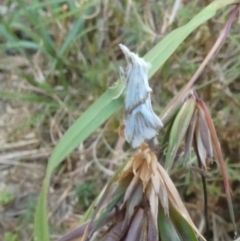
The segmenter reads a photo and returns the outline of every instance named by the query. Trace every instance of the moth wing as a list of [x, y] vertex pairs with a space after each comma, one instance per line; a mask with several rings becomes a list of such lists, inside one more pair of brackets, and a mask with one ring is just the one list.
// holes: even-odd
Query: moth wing
[[147, 97], [148, 93], [152, 91], [148, 84], [147, 69], [139, 63], [133, 63], [128, 70], [127, 77], [127, 84], [125, 102], [125, 110], [128, 111], [140, 103]]
[[161, 121], [157, 115], [153, 112], [151, 105], [150, 97], [149, 97], [146, 102], [135, 108], [132, 112], [132, 113], [126, 115], [125, 122], [125, 126], [124, 133], [126, 140], [130, 143], [133, 148], [135, 148], [139, 146], [147, 139], [151, 139], [155, 137], [157, 135], [158, 131], [163, 125]]

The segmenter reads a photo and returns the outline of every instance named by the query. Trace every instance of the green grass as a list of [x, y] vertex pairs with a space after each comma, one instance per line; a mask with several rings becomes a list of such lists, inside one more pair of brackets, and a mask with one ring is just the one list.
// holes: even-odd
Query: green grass
[[[107, 89], [118, 77], [118, 66], [125, 64], [118, 48], [118, 43], [124, 43], [142, 56], [153, 65], [149, 74], [152, 79], [153, 88], [158, 110], [163, 109], [177, 91], [188, 81], [207, 53], [208, 38], [202, 40], [204, 33], [210, 34], [206, 21], [214, 17], [217, 34], [226, 20], [223, 13], [230, 8], [225, 1], [216, 1], [208, 9], [199, 1], [194, 1], [180, 9], [175, 22], [161, 35], [161, 28], [165, 11], [174, 1], [159, 2], [155, 1], [146, 6], [150, 11], [144, 13], [141, 3], [135, 3], [127, 13], [128, 1], [117, 3], [110, 2], [104, 5], [105, 11], [98, 0], [85, 1], [78, 6], [71, 1], [42, 1], [34, 0], [31, 4], [27, 5], [24, 0], [17, 0], [18, 6], [13, 14], [8, 13], [0, 24], [0, 50], [6, 55], [11, 51], [28, 59], [30, 63], [29, 69], [34, 70], [34, 61], [41, 69], [45, 82], [41, 82], [25, 69], [19, 70], [12, 69], [11, 73], [18, 73], [25, 82], [35, 90], [26, 90], [6, 88], [0, 91], [1, 100], [32, 105], [32, 117], [18, 129], [37, 128], [39, 125], [48, 130], [50, 125], [50, 119], [59, 111], [65, 108], [69, 113], [63, 120], [65, 133], [54, 149], [47, 165], [46, 175], [42, 187], [35, 217], [34, 235], [41, 240], [49, 240], [47, 216], [47, 195], [52, 176], [56, 167], [66, 159], [78, 145], [88, 139], [91, 134], [103, 128], [105, 122], [122, 107], [122, 99], [112, 100], [121, 87], [121, 83], [114, 89]], [[238, 108], [235, 103], [240, 103], [240, 97], [233, 92], [232, 97], [235, 101], [223, 99], [217, 76], [207, 69], [199, 83], [199, 91], [204, 95], [211, 82], [211, 95], [215, 98], [211, 100], [213, 113], [219, 113], [215, 108], [221, 100], [234, 112], [233, 122], [237, 123], [239, 119]], [[229, 60], [226, 56], [220, 57], [215, 61], [220, 65], [226, 80], [224, 83], [227, 87], [236, 82], [240, 75], [238, 58], [235, 54], [231, 64], [227, 65]], [[240, 49], [238, 30], [239, 25], [235, 24], [227, 40], [228, 44], [223, 49], [223, 53], [227, 52], [231, 53]], [[233, 163], [227, 166], [232, 181], [239, 180]], [[107, 131], [112, 132], [111, 139], [118, 138], [112, 127], [107, 126]], [[225, 126], [221, 125], [217, 115], [216, 124], [224, 132]], [[185, 186], [191, 185], [191, 179], [183, 181]], [[214, 182], [211, 193], [215, 194], [220, 188], [214, 189]], [[40, 56], [36, 61], [33, 57], [36, 53]], [[64, 10], [63, 4], [67, 5], [68, 9]], [[224, 135], [220, 135], [220, 140], [224, 140]], [[147, 19], [144, 14], [150, 14]], [[150, 21], [152, 16], [154, 26]], [[72, 118], [69, 123], [67, 117]], [[122, 121], [117, 119], [117, 123]]]

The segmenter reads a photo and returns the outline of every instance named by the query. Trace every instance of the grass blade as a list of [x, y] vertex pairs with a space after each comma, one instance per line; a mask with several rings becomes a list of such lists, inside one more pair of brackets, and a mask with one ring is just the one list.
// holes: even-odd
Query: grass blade
[[215, 0], [200, 12], [185, 25], [174, 30], [170, 33], [150, 51], [144, 58], [147, 62], [151, 62], [152, 67], [149, 71], [149, 76], [152, 76], [158, 69], [158, 68], [162, 66], [171, 55], [178, 47], [188, 36], [192, 32], [199, 26], [205, 22], [213, 17], [219, 9], [223, 8], [228, 5], [240, 2], [239, 0]]
[[161, 206], [159, 209], [158, 216], [158, 225], [160, 240], [165, 241], [182, 241], [182, 240], [179, 236], [176, 230], [169, 217], [167, 216], [166, 215], [163, 210]]
[[[35, 216], [34, 233], [34, 239], [39, 240], [49, 241], [47, 218], [46, 212], [47, 214], [46, 204], [47, 192], [51, 175], [54, 170], [62, 161], [79, 143], [83, 141], [106, 120], [121, 107], [122, 103], [120, 99], [112, 101], [112, 99], [118, 92], [111, 90], [107, 90], [74, 124], [65, 134], [56, 147], [53, 152], [48, 163], [47, 172], [42, 188], [38, 202], [37, 209]], [[152, 66], [149, 72], [149, 76], [152, 76], [165, 62], [190, 33], [203, 23], [210, 19], [216, 14], [217, 10], [231, 4], [240, 2], [236, 0], [219, 0], [213, 2], [198, 14], [187, 24], [171, 32], [145, 56], [146, 61], [151, 62]], [[49, 46], [51, 50], [55, 51], [52, 41], [49, 41], [49, 36], [46, 36], [46, 33], [41, 33], [45, 41]], [[120, 84], [116, 90], [122, 89]]]
[[198, 241], [198, 240], [192, 227], [191, 226], [183, 217], [171, 204], [170, 207], [170, 215], [175, 227], [178, 231], [178, 232], [182, 238], [182, 240]]
[[192, 97], [192, 99], [188, 99], [183, 105], [180, 110], [175, 119], [173, 125], [171, 129], [167, 154], [166, 156], [166, 160], [165, 167], [167, 168], [168, 172], [171, 168], [175, 158], [180, 145], [186, 133], [193, 115], [195, 106], [195, 101]]

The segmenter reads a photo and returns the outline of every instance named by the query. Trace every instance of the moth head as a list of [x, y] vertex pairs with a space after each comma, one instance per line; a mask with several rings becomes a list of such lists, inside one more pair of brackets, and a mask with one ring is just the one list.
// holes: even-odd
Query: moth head
[[140, 57], [136, 54], [130, 51], [125, 45], [121, 44], [119, 44], [119, 46], [122, 51], [123, 52], [128, 63], [128, 64], [133, 65], [138, 65], [142, 67], [147, 71], [149, 70], [151, 66], [149, 62], [148, 64], [144, 59]]

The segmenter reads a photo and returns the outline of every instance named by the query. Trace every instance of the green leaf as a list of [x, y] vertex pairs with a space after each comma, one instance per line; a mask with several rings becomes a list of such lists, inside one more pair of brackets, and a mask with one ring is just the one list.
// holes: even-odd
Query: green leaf
[[44, 180], [41, 192], [39, 197], [38, 204], [35, 216], [34, 233], [35, 240], [49, 240], [48, 227], [47, 221], [46, 206], [46, 200], [48, 187], [51, 175], [53, 171], [65, 157], [69, 155], [76, 146], [83, 141], [107, 119], [115, 112], [115, 110], [120, 108], [122, 104], [121, 99], [113, 100], [111, 98], [115, 97], [122, 87], [122, 85], [120, 85], [114, 89], [110, 89], [105, 92], [100, 98], [100, 99], [91, 106], [72, 126], [69, 130], [65, 133], [64, 138], [61, 139], [57, 147], [53, 151], [48, 163], [47, 172], [46, 176]]
[[[6, 39], [7, 43], [8, 44], [0, 44], [0, 49], [3, 50], [1, 49], [6, 49], [10, 47], [9, 45], [18, 45], [17, 40], [17, 39], [14, 34], [11, 30], [11, 28], [6, 24], [0, 24], [0, 35], [4, 37]], [[17, 47], [19, 46], [15, 46], [19, 52], [21, 52], [22, 55], [23, 53], [23, 51], [19, 48]], [[4, 45], [8, 45], [7, 47]]]
[[[68, 34], [65, 40], [60, 49], [58, 54], [58, 58], [53, 60], [53, 64], [52, 62], [50, 69], [49, 74], [52, 74], [52, 72], [55, 68], [56, 64], [57, 66], [58, 61], [63, 59], [64, 55], [64, 53], [68, 47], [69, 47], [71, 43], [75, 38], [82, 26], [84, 21], [81, 17], [75, 24], [71, 30]], [[66, 84], [65, 82], [64, 85]]]
[[186, 133], [193, 115], [195, 106], [195, 100], [192, 98], [186, 101], [181, 108], [178, 113], [175, 119], [174, 120], [171, 130], [170, 135], [166, 159], [165, 167], [169, 170], [171, 169], [173, 162], [175, 158], [180, 145]]
[[[47, 197], [48, 188], [42, 188], [40, 194], [38, 201], [38, 203], [35, 214], [34, 229], [34, 241], [48, 241], [49, 239], [49, 235], [47, 217], [47, 211], [46, 213], [47, 207], [47, 201], [46, 197]], [[48, 187], [50, 181], [50, 177], [51, 176], [47, 175], [44, 180], [43, 183], [43, 187]]]
[[60, 108], [60, 104], [54, 101], [48, 97], [46, 96], [42, 96], [37, 94], [23, 93], [19, 93], [15, 91], [12, 91], [0, 90], [0, 99], [9, 100], [14, 100], [26, 102], [37, 103], [52, 107], [56, 109]]
[[[47, 29], [42, 26], [39, 26], [37, 29], [35, 26], [39, 23], [41, 23], [43, 20], [42, 16], [38, 14], [35, 13], [37, 12], [30, 9], [28, 9], [24, 1], [23, 0], [19, 0], [18, 2], [23, 10], [24, 10], [24, 13], [30, 23], [35, 27], [35, 29], [39, 36], [39, 40], [43, 42], [43, 47], [46, 53], [48, 53], [52, 56], [55, 57], [56, 51], [56, 46], [52, 38], [48, 32]], [[39, 3], [39, 1], [37, 0], [33, 0], [31, 5], [35, 5]]]
[[[75, 16], [75, 14], [78, 19], [80, 15], [81, 16], [84, 15], [85, 11], [92, 7], [93, 6], [100, 3], [100, 0], [90, 0], [86, 1], [81, 4], [81, 7], [78, 7], [74, 4], [73, 4], [72, 0], [68, 0], [68, 4], [69, 6], [73, 6], [75, 7], [70, 7], [70, 10], [64, 13], [60, 10], [59, 14], [49, 19], [39, 23], [38, 24], [36, 27], [39, 28], [37, 27], [45, 26], [52, 23], [66, 18]], [[65, 3], [67, 3], [66, 0]]]
[[179, 236], [170, 218], [164, 212], [162, 207], [160, 205], [158, 215], [158, 224], [159, 236], [159, 240], [164, 241], [182, 241], [182, 240]]
[[151, 62], [152, 66], [149, 72], [149, 76], [152, 76], [166, 61], [171, 55], [188, 36], [192, 32], [198, 27], [205, 22], [213, 17], [219, 9], [223, 8], [228, 5], [240, 2], [239, 0], [215, 0], [200, 12], [185, 25], [174, 30], [170, 33], [159, 43], [152, 49], [147, 54], [144, 59], [148, 62]]
[[39, 37], [30, 27], [28, 27], [20, 22], [18, 21], [16, 21], [10, 24], [10, 25], [12, 29], [19, 30], [23, 32], [25, 35], [26, 33], [26, 36], [30, 37], [31, 40], [36, 43], [40, 42]]
[[5, 44], [0, 44], [0, 49], [9, 49], [13, 48], [20, 49], [24, 48], [38, 50], [41, 48], [40, 45], [37, 44], [33, 42], [29, 41], [18, 41], [16, 42], [9, 42]]
[[112, 199], [110, 203], [107, 206], [101, 213], [98, 218], [97, 221], [95, 229], [97, 230], [99, 226], [102, 226], [102, 223], [107, 215], [108, 214], [109, 214], [111, 210], [112, 212], [112, 209], [118, 205], [120, 205], [120, 200], [122, 200], [124, 196], [126, 190], [122, 188], [118, 188], [115, 192], [111, 198]]
[[[74, 124], [65, 134], [55, 148], [48, 162], [47, 173], [42, 188], [38, 202], [37, 209], [35, 216], [34, 233], [34, 237], [40, 240], [48, 241], [49, 239], [47, 220], [47, 214], [46, 204], [47, 192], [51, 175], [54, 170], [63, 160], [67, 156], [71, 153], [71, 151], [79, 145], [83, 141], [121, 107], [122, 103], [121, 99], [115, 100], [111, 99], [116, 95], [116, 91], [108, 90], [74, 123]], [[192, 31], [215, 15], [217, 10], [231, 4], [240, 2], [236, 0], [219, 0], [213, 2], [198, 14], [187, 24], [173, 31], [169, 34], [159, 43], [145, 56], [145, 60], [152, 64], [152, 68], [150, 69], [149, 76], [152, 76], [166, 61], [177, 48], [189, 35]], [[116, 89], [119, 91], [121, 84]], [[48, 45], [52, 46], [52, 43]]]
[[16, 42], [16, 39], [11, 32], [9, 32], [7, 27], [5, 26], [7, 25], [0, 24], [0, 33], [5, 39], [6, 37], [6, 40], [14, 42], [15, 40]]
[[80, 18], [75, 24], [69, 33], [60, 49], [59, 54], [61, 56], [63, 55], [68, 46], [70, 46], [71, 42], [74, 40], [76, 35], [77, 35], [83, 24], [84, 20]]
[[182, 237], [182, 240], [197, 241], [199, 241], [198, 240], [195, 233], [193, 229], [190, 225], [184, 218], [173, 206], [174, 205], [170, 205], [169, 212], [171, 219], [180, 236]]
[[108, 90], [85, 112], [82, 115], [71, 127], [65, 134], [58, 144], [56, 148], [54, 149], [49, 161], [47, 169], [47, 173], [50, 175], [63, 159], [69, 155], [73, 149], [79, 145], [83, 141], [111, 116], [116, 110], [120, 109], [122, 103], [122, 99], [112, 100], [112, 98], [116, 96], [120, 89], [120, 85], [117, 88]]

